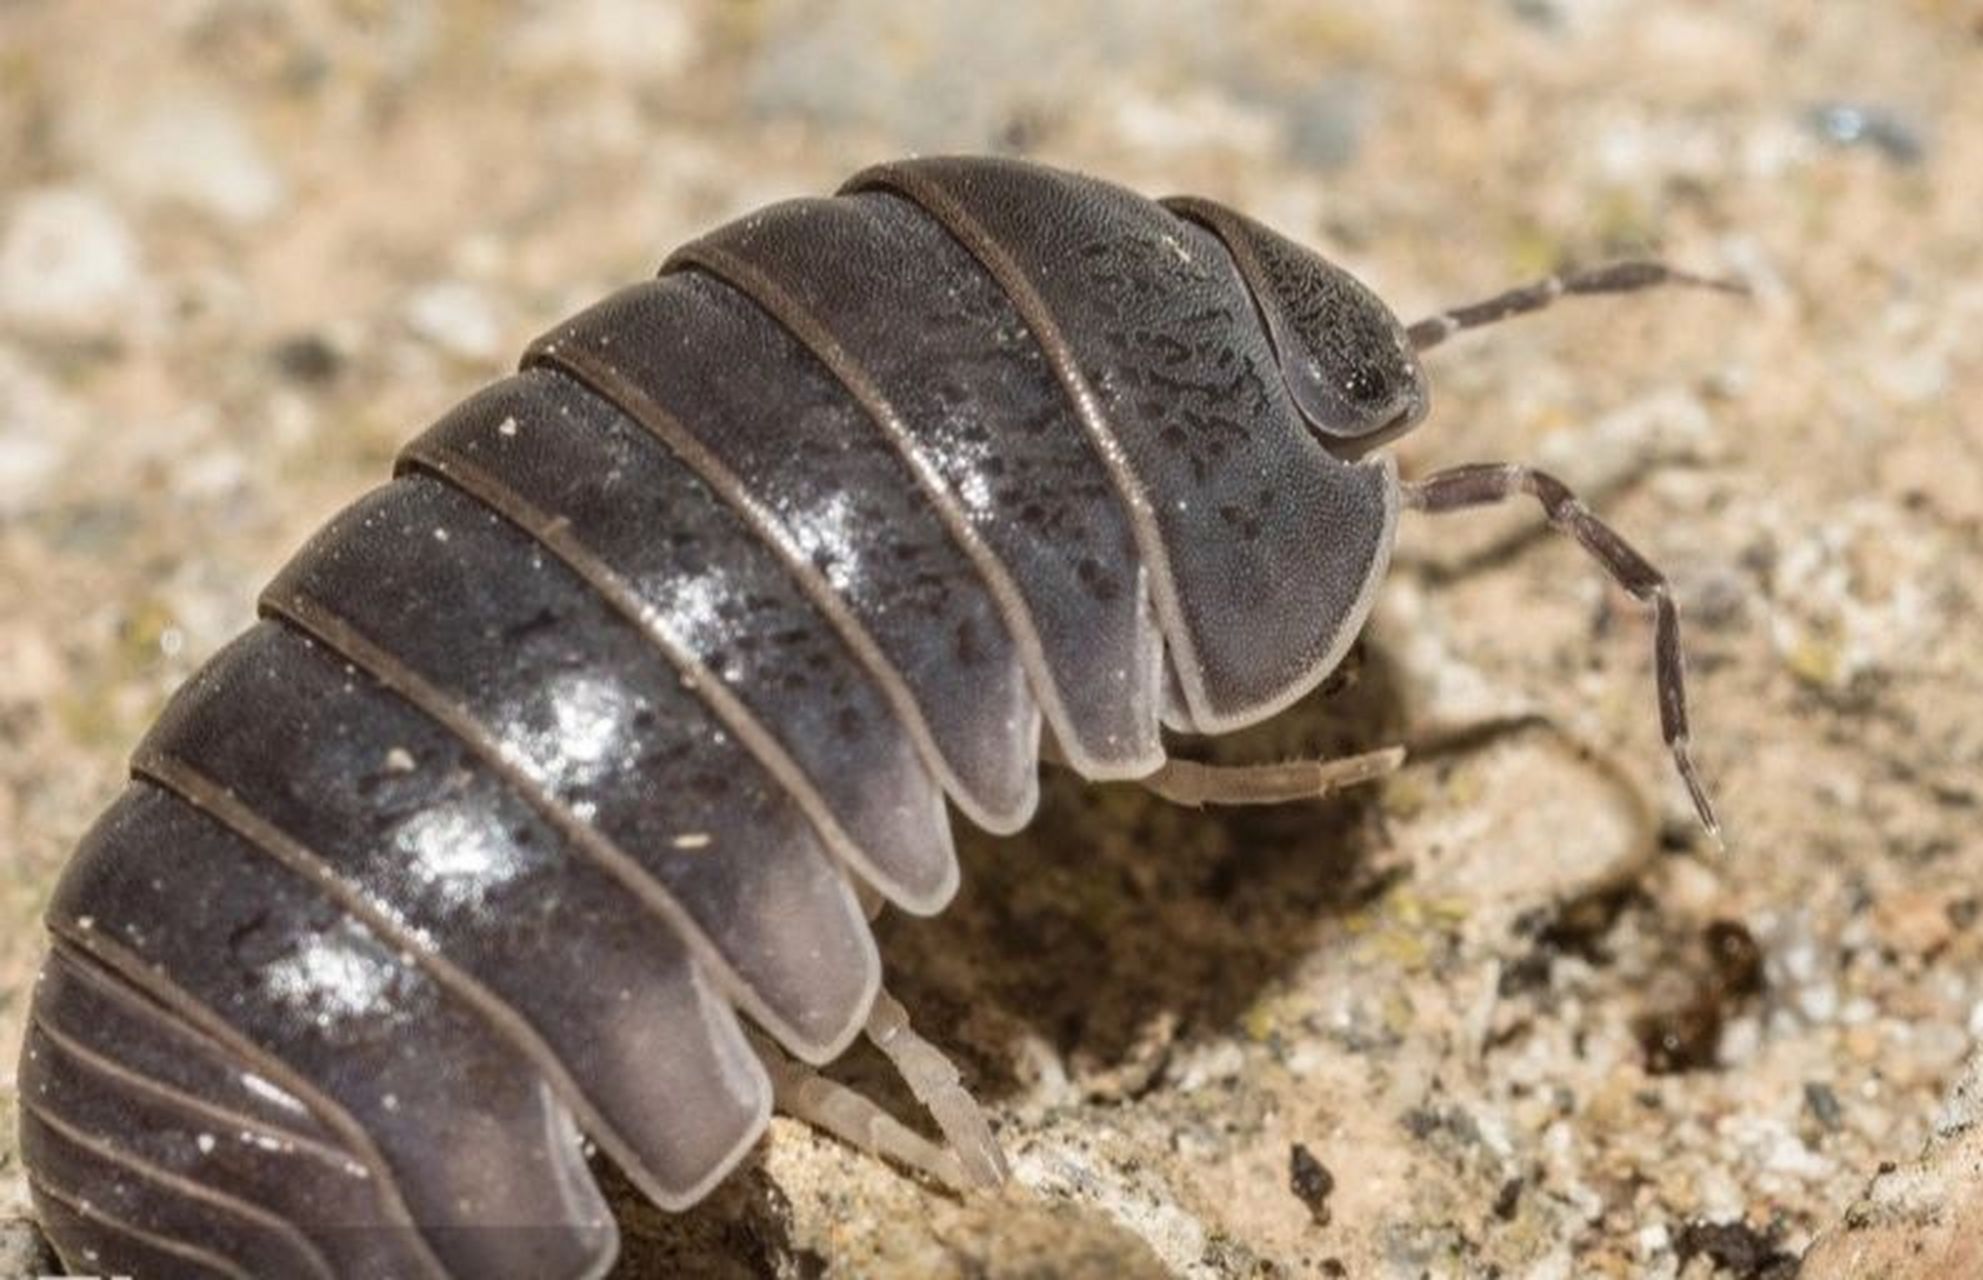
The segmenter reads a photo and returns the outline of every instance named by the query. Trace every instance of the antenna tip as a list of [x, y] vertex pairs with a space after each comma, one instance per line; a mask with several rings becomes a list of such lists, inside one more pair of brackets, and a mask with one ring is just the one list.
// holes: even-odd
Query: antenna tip
[[1706, 788], [1697, 772], [1685, 741], [1676, 741], [1673, 745], [1673, 754], [1699, 821], [1718, 853], [1727, 853], [1727, 845], [1722, 826]]

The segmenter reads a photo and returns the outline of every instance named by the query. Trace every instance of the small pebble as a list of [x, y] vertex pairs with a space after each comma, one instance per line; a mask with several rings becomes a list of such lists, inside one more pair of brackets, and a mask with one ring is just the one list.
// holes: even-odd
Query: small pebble
[[4, 239], [0, 239], [0, 315], [44, 336], [52, 332], [73, 336], [99, 336], [113, 329], [129, 304], [139, 276], [139, 254], [134, 238], [113, 207], [100, 196], [78, 188], [56, 187], [28, 191], [17, 198], [7, 215]]
[[1720, 1006], [1713, 1001], [1697, 1000], [1673, 1009], [1658, 1011], [1635, 1019], [1634, 1029], [1641, 1046], [1646, 1070], [1653, 1075], [1669, 1074], [1709, 1068], [1715, 1064], [1722, 1025]]
[[59, 1264], [52, 1250], [34, 1223], [25, 1219], [10, 1217], [0, 1219], [0, 1276], [52, 1276], [60, 1274]]
[[326, 338], [316, 334], [301, 334], [281, 340], [270, 350], [270, 358], [276, 369], [286, 378], [305, 385], [320, 386], [333, 381], [344, 366], [344, 357]]
[[1889, 109], [1873, 105], [1845, 102], [1830, 102], [1811, 107], [1805, 114], [1805, 125], [1824, 140], [1841, 147], [1863, 146], [1872, 148], [1897, 165], [1918, 164], [1925, 156], [1926, 149], [1920, 131]]
[[505, 334], [486, 292], [464, 281], [440, 281], [419, 290], [408, 300], [404, 316], [412, 331], [449, 355], [471, 363], [497, 360], [504, 348]]
[[1804, 1096], [1807, 1108], [1820, 1127], [1827, 1132], [1834, 1132], [1841, 1126], [1843, 1115], [1842, 1105], [1831, 1086], [1822, 1082], [1812, 1081], [1804, 1084]]
[[523, 69], [568, 78], [576, 74], [631, 78], [675, 76], [690, 70], [700, 51], [701, 40], [688, 6], [650, 4], [648, 0], [568, 0], [560, 5], [546, 6], [522, 19], [508, 43], [507, 56]]
[[1318, 1226], [1327, 1224], [1332, 1216], [1327, 1202], [1335, 1187], [1335, 1177], [1304, 1144], [1297, 1142], [1290, 1148], [1290, 1189], [1308, 1208], [1313, 1219]]
[[1707, 927], [1703, 938], [1722, 994], [1731, 997], [1759, 994], [1764, 986], [1763, 954], [1752, 933], [1739, 921], [1718, 920]]
[[106, 132], [100, 163], [123, 190], [137, 199], [186, 207], [225, 223], [244, 227], [264, 221], [281, 209], [286, 199], [286, 182], [240, 113], [232, 105], [215, 98], [188, 96], [145, 102], [132, 116]]
[[1675, 1238], [1674, 1249], [1684, 1265], [1697, 1256], [1705, 1257], [1715, 1265], [1717, 1275], [1726, 1275], [1749, 1280], [1788, 1280], [1796, 1274], [1798, 1264], [1796, 1256], [1777, 1248], [1775, 1237], [1753, 1229], [1740, 1220], [1729, 1222], [1694, 1221], [1683, 1226]]

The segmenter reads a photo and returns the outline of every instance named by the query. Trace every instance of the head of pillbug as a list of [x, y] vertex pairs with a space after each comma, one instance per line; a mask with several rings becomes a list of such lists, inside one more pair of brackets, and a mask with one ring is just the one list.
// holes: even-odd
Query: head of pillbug
[[1180, 199], [1166, 202], [1176, 213], [1203, 224], [1224, 242], [1244, 278], [1268, 334], [1290, 397], [1320, 442], [1337, 457], [1354, 458], [1398, 437], [1423, 419], [1429, 407], [1428, 384], [1405, 327], [1377, 295], [1342, 267], [1245, 216], [1205, 200]]

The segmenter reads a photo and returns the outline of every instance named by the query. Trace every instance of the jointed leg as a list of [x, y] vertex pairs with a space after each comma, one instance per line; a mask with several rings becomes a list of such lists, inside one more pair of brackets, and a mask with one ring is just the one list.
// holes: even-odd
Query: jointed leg
[[1564, 483], [1539, 470], [1515, 464], [1476, 464], [1453, 468], [1402, 486], [1406, 506], [1431, 514], [1495, 504], [1525, 493], [1539, 500], [1550, 524], [1572, 536], [1634, 598], [1652, 607], [1655, 621], [1655, 668], [1662, 733], [1703, 825], [1717, 840], [1721, 830], [1710, 800], [1691, 759], [1678, 610], [1666, 579], [1647, 559], [1591, 512]]
[[867, 1038], [889, 1058], [914, 1096], [930, 1114], [950, 1145], [947, 1154], [960, 1163], [966, 1189], [991, 1189], [1003, 1184], [1009, 1173], [1003, 1154], [979, 1105], [962, 1085], [959, 1071], [941, 1051], [914, 1031], [901, 1004], [883, 990], [877, 996], [866, 1027]]
[[974, 1189], [979, 1185], [956, 1153], [942, 1148], [905, 1126], [865, 1096], [786, 1056], [776, 1045], [753, 1033], [751, 1038], [771, 1080], [776, 1109], [831, 1134], [859, 1150], [868, 1152], [930, 1177], [960, 1193]]
[[1224, 766], [1172, 759], [1138, 783], [1166, 800], [1185, 806], [1224, 805], [1270, 805], [1317, 798], [1346, 787], [1371, 781], [1395, 771], [1405, 759], [1404, 747], [1395, 747], [1329, 760], [1299, 760], [1276, 764]]
[[789, 1115], [824, 1130], [854, 1146], [931, 1177], [959, 1192], [997, 1188], [1009, 1176], [1003, 1154], [979, 1105], [962, 1085], [960, 1073], [942, 1052], [914, 1031], [901, 1004], [885, 991], [878, 993], [865, 1030], [867, 1037], [894, 1065], [912, 1094], [936, 1122], [949, 1145], [942, 1148], [908, 1128], [868, 1098], [790, 1058], [766, 1038], [752, 1032], [752, 1041], [772, 1080], [775, 1106]]
[[1416, 351], [1428, 350], [1459, 331], [1480, 327], [1519, 314], [1545, 309], [1563, 296], [1630, 292], [1663, 285], [1683, 285], [1746, 295], [1748, 290], [1738, 282], [1686, 273], [1656, 261], [1630, 260], [1547, 277], [1486, 299], [1423, 319], [1409, 326], [1408, 335]]

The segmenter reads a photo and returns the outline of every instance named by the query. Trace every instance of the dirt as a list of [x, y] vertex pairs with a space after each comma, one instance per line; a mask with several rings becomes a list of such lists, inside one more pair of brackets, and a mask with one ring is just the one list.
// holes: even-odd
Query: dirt
[[[1695, 3], [1592, 0], [924, 5], [888, 0], [513, 5], [382, 0], [14, 0], [0, 16], [0, 1271], [33, 1248], [12, 1126], [14, 1054], [42, 941], [35, 920], [70, 847], [120, 784], [125, 756], [172, 688], [251, 617], [255, 590], [320, 521], [385, 476], [396, 444], [507, 365], [528, 338], [720, 220], [906, 151], [996, 150], [1231, 203], [1336, 256], [1412, 318], [1562, 266], [1643, 252], [1749, 283], [1748, 301], [1686, 290], [1572, 303], [1439, 349], [1431, 420], [1397, 449], [1407, 474], [1474, 459], [1535, 461], [1558, 471], [1669, 574], [1684, 614], [1697, 753], [1727, 822], [1725, 853], [1698, 832], [1658, 742], [1649, 629], [1637, 607], [1529, 509], [1411, 521], [1353, 683], [1239, 739], [1183, 748], [1236, 761], [1407, 742], [1414, 762], [1366, 792], [1279, 811], [1178, 811], [1132, 790], [1050, 778], [1041, 819], [1017, 840], [965, 839], [967, 888], [939, 920], [885, 922], [890, 981], [990, 1103], [1017, 1175], [1003, 1195], [959, 1200], [784, 1120], [718, 1196], [679, 1219], [625, 1201], [624, 1275], [1767, 1276], [1925, 1276], [1959, 1273], [1983, 1223], [1969, 1085], [1983, 1018], [1983, 840], [1977, 839], [1983, 682], [1975, 657], [1983, 473], [1983, 10], [1965, 0]], [[842, 1073], [905, 1108], [875, 1064], [856, 1055]], [[1756, 980], [1729, 981], [1727, 939], [1753, 943]]]

